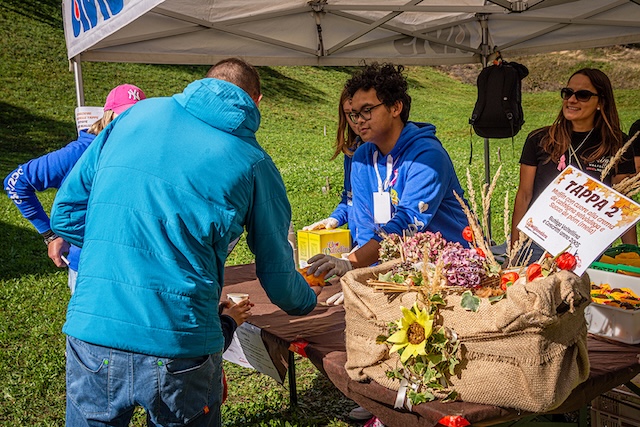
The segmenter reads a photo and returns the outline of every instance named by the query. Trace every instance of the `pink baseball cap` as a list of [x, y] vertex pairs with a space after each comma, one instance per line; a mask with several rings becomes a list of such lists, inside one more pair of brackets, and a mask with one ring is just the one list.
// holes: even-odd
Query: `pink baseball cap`
[[126, 110], [137, 102], [146, 98], [146, 96], [142, 90], [134, 85], [128, 84], [124, 84], [118, 86], [111, 90], [106, 99], [104, 110], [113, 110], [114, 113], [119, 114]]

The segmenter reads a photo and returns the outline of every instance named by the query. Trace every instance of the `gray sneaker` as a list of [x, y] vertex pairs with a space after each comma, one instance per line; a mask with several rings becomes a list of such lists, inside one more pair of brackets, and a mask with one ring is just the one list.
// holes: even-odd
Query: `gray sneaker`
[[372, 418], [373, 414], [365, 409], [365, 408], [358, 406], [349, 412], [349, 418], [356, 421], [361, 421], [368, 420]]

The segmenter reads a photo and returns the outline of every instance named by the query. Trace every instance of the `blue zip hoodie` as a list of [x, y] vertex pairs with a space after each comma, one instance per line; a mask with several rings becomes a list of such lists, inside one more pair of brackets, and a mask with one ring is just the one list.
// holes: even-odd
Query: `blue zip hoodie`
[[[454, 190], [460, 197], [464, 197], [450, 157], [435, 135], [435, 126], [427, 123], [408, 122], [403, 129], [394, 147], [387, 156], [383, 156], [374, 144], [367, 143], [358, 148], [353, 158], [351, 181], [353, 196], [353, 219], [355, 223], [355, 242], [361, 246], [371, 240], [381, 241], [382, 237], [375, 232], [379, 229], [389, 234], [402, 235], [404, 230], [440, 232], [447, 241], [465, 243], [462, 237], [462, 230], [468, 225], [468, 221], [460, 204], [453, 194]], [[385, 181], [388, 155], [392, 157], [392, 171], [388, 186], [384, 190], [390, 192], [391, 206], [391, 220], [384, 224], [375, 224], [373, 216], [373, 193], [378, 191], [377, 167], [382, 181]], [[378, 153], [377, 165], [373, 163], [374, 152]]]
[[195, 357], [222, 351], [223, 343], [218, 307], [224, 281], [224, 268], [229, 242], [241, 235], [245, 226], [248, 245], [256, 257], [256, 273], [270, 300], [291, 315], [309, 313], [316, 305], [315, 294], [295, 268], [292, 251], [287, 239], [291, 211], [282, 179], [272, 160], [256, 141], [255, 134], [260, 122], [260, 114], [253, 100], [236, 85], [216, 79], [202, 79], [191, 84], [181, 93], [169, 98], [150, 98], [131, 107], [102, 131], [80, 160], [58, 192], [52, 212], [51, 223], [55, 232], [82, 248], [77, 286], [70, 301], [63, 331], [69, 335], [94, 344], [145, 354], [167, 357]]
[[[37, 197], [36, 193], [51, 188], [59, 188], [66, 177], [80, 157], [95, 138], [95, 135], [89, 133], [84, 130], [80, 130], [78, 139], [60, 149], [31, 160], [24, 164], [20, 165], [5, 178], [4, 183], [5, 191], [24, 217], [29, 220], [40, 234], [51, 230], [49, 218]], [[80, 249], [72, 244], [67, 258], [70, 263], [69, 267], [77, 272]]]
[[[353, 205], [352, 200], [352, 189], [350, 176], [353, 156], [347, 156], [345, 153], [343, 163], [344, 174], [343, 183], [343, 189], [340, 202], [330, 216], [338, 221], [338, 226], [340, 226], [348, 223], [351, 232], [351, 236], [355, 236], [355, 229], [352, 229], [349, 219], [350, 214]], [[354, 151], [363, 143], [359, 136], [355, 141]]]

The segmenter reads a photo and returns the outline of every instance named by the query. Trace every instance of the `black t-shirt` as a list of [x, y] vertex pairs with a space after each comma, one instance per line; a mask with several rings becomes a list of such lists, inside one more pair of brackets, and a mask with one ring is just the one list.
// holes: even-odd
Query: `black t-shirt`
[[[523, 148], [520, 163], [526, 165], [537, 167], [534, 180], [533, 196], [531, 202], [532, 204], [543, 191], [569, 164], [583, 171], [599, 181], [601, 173], [611, 160], [611, 156], [607, 156], [597, 159], [592, 162], [585, 162], [582, 158], [585, 153], [591, 153], [600, 143], [600, 134], [595, 132], [573, 132], [571, 137], [572, 141], [571, 148], [564, 153], [559, 163], [549, 159], [549, 154], [542, 150], [540, 143], [545, 132], [532, 131], [528, 136]], [[616, 174], [635, 174], [635, 167], [633, 157], [628, 155], [621, 159], [604, 180], [605, 185], [611, 186], [611, 177]]]
[[[629, 133], [629, 138], [633, 137], [634, 136], [636, 132], [640, 131], [640, 119], [638, 120], [637, 120], [631, 125]], [[636, 156], [640, 156], [640, 134], [632, 144], [634, 149], [634, 155]]]

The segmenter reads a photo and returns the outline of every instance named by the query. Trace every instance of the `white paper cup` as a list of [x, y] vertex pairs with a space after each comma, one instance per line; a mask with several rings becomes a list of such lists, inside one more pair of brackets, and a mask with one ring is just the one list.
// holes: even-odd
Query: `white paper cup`
[[236, 304], [240, 303], [240, 302], [249, 298], [249, 294], [245, 293], [227, 293], [227, 298]]

